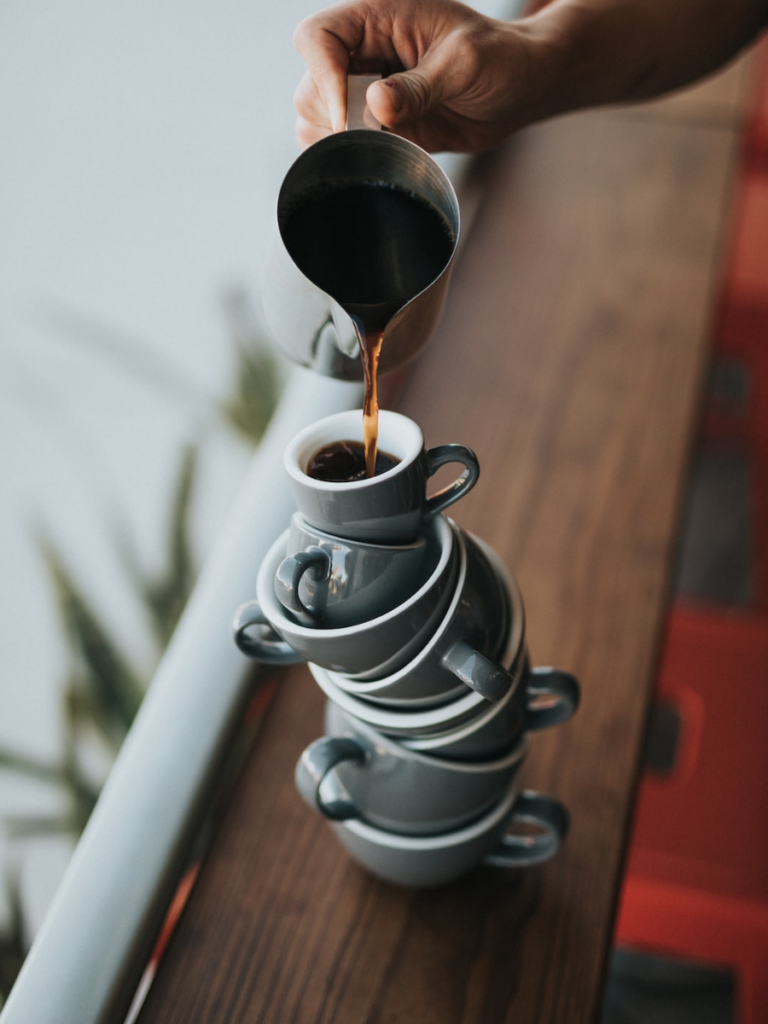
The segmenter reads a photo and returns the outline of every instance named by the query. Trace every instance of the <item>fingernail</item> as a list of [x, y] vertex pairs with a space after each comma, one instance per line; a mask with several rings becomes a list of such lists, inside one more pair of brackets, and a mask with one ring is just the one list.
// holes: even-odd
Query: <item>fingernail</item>
[[386, 79], [383, 79], [380, 84], [387, 88], [389, 92], [392, 105], [395, 112], [400, 111], [403, 105], [403, 98], [401, 93], [396, 84]]

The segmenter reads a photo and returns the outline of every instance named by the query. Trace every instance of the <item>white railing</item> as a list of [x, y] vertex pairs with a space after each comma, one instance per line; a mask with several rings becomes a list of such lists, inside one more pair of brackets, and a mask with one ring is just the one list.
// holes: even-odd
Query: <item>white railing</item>
[[238, 710], [242, 708], [250, 665], [232, 642], [230, 625], [236, 606], [253, 596], [256, 572], [266, 549], [285, 527], [293, 509], [282, 462], [285, 445], [302, 425], [341, 409], [362, 406], [361, 386], [337, 382], [297, 368], [289, 379], [273, 421], [251, 465], [241, 496], [202, 574], [72, 858], [53, 903], [0, 1016], [3, 1024], [91, 1024], [110, 1019], [136, 978], [170, 894], [190, 832]]

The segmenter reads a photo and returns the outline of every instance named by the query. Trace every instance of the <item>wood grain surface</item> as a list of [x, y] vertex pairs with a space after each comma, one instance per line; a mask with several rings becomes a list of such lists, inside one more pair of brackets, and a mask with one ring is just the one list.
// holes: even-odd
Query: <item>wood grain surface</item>
[[326, 824], [307, 809], [293, 789], [293, 767], [303, 747], [322, 733], [322, 696], [304, 668], [286, 675], [141, 1015], [140, 1024], [294, 1022], [301, 1024], [481, 1024], [594, 1021], [599, 1006], [674, 548], [678, 514], [706, 363], [707, 340], [738, 135], [732, 123], [719, 119], [630, 117], [617, 110], [568, 117], [527, 131], [481, 165], [484, 199], [456, 270], [441, 328], [403, 383], [396, 406], [419, 422], [429, 445], [458, 440], [476, 449], [483, 469], [476, 489], [453, 509], [455, 520], [493, 545], [520, 582], [527, 610], [527, 635], [533, 662], [566, 668], [581, 679], [583, 703], [574, 721], [536, 736], [524, 772], [525, 784], [558, 797], [571, 809], [572, 829], [563, 850], [545, 867], [519, 872], [485, 868], [441, 890], [410, 892], [375, 881], [349, 859]]

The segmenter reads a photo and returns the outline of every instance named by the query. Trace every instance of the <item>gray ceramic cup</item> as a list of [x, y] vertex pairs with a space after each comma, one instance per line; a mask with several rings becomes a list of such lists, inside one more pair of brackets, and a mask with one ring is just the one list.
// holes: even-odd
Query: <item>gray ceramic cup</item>
[[573, 676], [552, 668], [529, 668], [527, 654], [523, 648], [509, 672], [514, 682], [503, 699], [493, 705], [473, 691], [447, 704], [410, 711], [373, 705], [350, 695], [338, 686], [338, 675], [312, 664], [308, 665], [313, 677], [329, 699], [327, 727], [330, 734], [336, 730], [333, 715], [337, 709], [360, 720], [385, 735], [397, 738], [402, 745], [414, 751], [456, 760], [486, 760], [503, 755], [526, 732], [538, 731], [567, 721], [576, 711], [579, 701], [579, 686]]
[[304, 659], [341, 672], [392, 672], [411, 659], [437, 629], [453, 594], [458, 571], [460, 545], [451, 522], [443, 516], [435, 516], [423, 527], [427, 546], [426, 560], [435, 567], [428, 577], [407, 599], [386, 613], [357, 625], [328, 629], [300, 625], [276, 597], [274, 583], [278, 568], [284, 557], [288, 530], [270, 548], [261, 565], [257, 580], [257, 599], [238, 608], [233, 625], [235, 641], [242, 651], [257, 660], [284, 664]]
[[[410, 543], [418, 536], [423, 520], [447, 508], [470, 490], [479, 478], [479, 466], [476, 455], [463, 445], [448, 444], [426, 449], [421, 430], [415, 422], [398, 413], [382, 410], [379, 414], [379, 448], [400, 461], [391, 470], [371, 478], [348, 482], [322, 481], [309, 476], [306, 471], [310, 461], [319, 449], [336, 441], [363, 441], [363, 423], [360, 411], [341, 412], [316, 422], [296, 435], [286, 448], [284, 462], [296, 506], [308, 523], [317, 528], [343, 538], [385, 544]], [[429, 498], [426, 493], [428, 480], [440, 467], [455, 462], [464, 467], [461, 476]]]
[[425, 707], [448, 702], [471, 688], [490, 701], [500, 700], [512, 684], [512, 677], [498, 662], [513, 633], [519, 647], [523, 635], [524, 617], [516, 586], [513, 595], [486, 554], [469, 535], [457, 528], [462, 544], [457, 584], [450, 604], [437, 630], [415, 657], [395, 673], [372, 680], [359, 676], [338, 675], [333, 678], [339, 687], [356, 697], [395, 708]]
[[402, 834], [427, 835], [451, 831], [479, 818], [501, 799], [524, 759], [528, 749], [528, 739], [524, 736], [504, 755], [491, 761], [462, 763], [442, 760], [412, 751], [337, 709], [333, 722], [333, 734], [315, 741], [303, 753], [296, 767], [295, 777], [298, 790], [309, 805], [331, 820], [361, 819], [377, 827]]
[[292, 518], [287, 546], [288, 554], [279, 565], [275, 580], [275, 592], [281, 603], [304, 625], [328, 628], [335, 628], [358, 624], [381, 615], [407, 599], [431, 573], [433, 566], [425, 559], [428, 547], [424, 534], [408, 545], [376, 545], [358, 541], [344, 540], [310, 526], [298, 512]]
[[[524, 868], [545, 862], [557, 853], [567, 834], [569, 821], [565, 807], [553, 798], [528, 791], [519, 791], [516, 779], [500, 801], [481, 818], [461, 828], [437, 835], [423, 836], [405, 835], [384, 830], [359, 820], [336, 822], [332, 826], [341, 843], [360, 864], [373, 874], [394, 884], [407, 887], [434, 887], [454, 881], [482, 864], [507, 868]], [[539, 830], [536, 834], [511, 832], [517, 825], [534, 826]]]

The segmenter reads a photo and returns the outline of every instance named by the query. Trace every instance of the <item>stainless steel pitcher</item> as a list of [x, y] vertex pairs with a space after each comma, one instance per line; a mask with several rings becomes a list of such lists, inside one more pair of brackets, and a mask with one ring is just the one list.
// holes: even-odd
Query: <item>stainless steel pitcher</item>
[[346, 380], [364, 380], [364, 372], [354, 322], [337, 301], [311, 281], [297, 266], [280, 232], [281, 214], [299, 197], [317, 185], [337, 181], [348, 183], [383, 182], [408, 191], [435, 207], [445, 219], [453, 234], [453, 248], [445, 265], [430, 284], [398, 310], [386, 325], [378, 373], [385, 373], [404, 364], [423, 347], [439, 320], [459, 237], [459, 206], [453, 186], [441, 167], [420, 147], [380, 128], [365, 104], [365, 89], [379, 76], [351, 76], [348, 80], [348, 130], [331, 135], [311, 146], [294, 162], [285, 177], [278, 196], [262, 299], [265, 321], [272, 336], [294, 361], [329, 376]]

